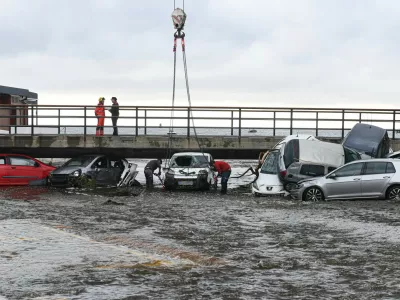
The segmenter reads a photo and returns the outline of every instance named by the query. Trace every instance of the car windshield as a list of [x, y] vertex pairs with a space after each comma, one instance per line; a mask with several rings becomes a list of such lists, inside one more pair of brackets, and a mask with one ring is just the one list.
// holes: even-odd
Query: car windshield
[[63, 166], [66, 167], [77, 166], [82, 167], [86, 167], [97, 157], [95, 156], [80, 156], [82, 157], [73, 158], [66, 162]]
[[208, 159], [207, 156], [199, 155], [186, 155], [184, 156], [178, 156], [172, 159], [171, 163], [171, 167], [191, 167], [195, 168], [204, 167], [208, 167], [209, 165]]
[[277, 174], [278, 172], [278, 167], [279, 151], [273, 151], [268, 154], [268, 155], [265, 159], [265, 160], [261, 168], [260, 172], [264, 174]]
[[361, 159], [360, 155], [355, 151], [352, 150], [345, 147], [342, 148], [344, 148], [345, 158], [345, 163], [346, 163]]

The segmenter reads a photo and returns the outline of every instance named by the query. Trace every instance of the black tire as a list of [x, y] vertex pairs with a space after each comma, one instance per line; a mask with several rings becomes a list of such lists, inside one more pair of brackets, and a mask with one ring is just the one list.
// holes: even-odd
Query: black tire
[[324, 195], [321, 189], [317, 187], [310, 187], [304, 191], [303, 198], [303, 200], [308, 201], [316, 202], [325, 200]]
[[386, 195], [386, 199], [389, 200], [400, 200], [400, 185], [394, 185], [396, 186], [392, 186], [387, 190]]

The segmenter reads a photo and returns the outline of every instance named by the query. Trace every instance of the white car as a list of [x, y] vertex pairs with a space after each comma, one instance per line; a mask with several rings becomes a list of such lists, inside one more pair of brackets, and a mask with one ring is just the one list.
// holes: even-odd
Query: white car
[[311, 135], [299, 134], [295, 134], [297, 135], [290, 135], [286, 137], [276, 144], [273, 149], [278, 149], [280, 150], [279, 161], [279, 176], [282, 180], [286, 175], [286, 172], [288, 165], [285, 164], [285, 147], [288, 142], [294, 139], [304, 140], [319, 141], [317, 138]]
[[278, 173], [279, 169], [279, 165], [280, 149], [275, 149], [270, 151], [266, 157], [262, 166], [259, 171], [259, 175], [256, 181], [252, 185], [252, 193], [256, 196], [272, 196], [276, 195], [283, 196], [288, 194], [288, 192], [284, 190], [284, 186], [280, 179]]
[[164, 169], [165, 175], [164, 186], [167, 190], [171, 190], [183, 188], [188, 189], [195, 189], [208, 190], [214, 183], [214, 172], [211, 168], [211, 164], [213, 160], [212, 156], [208, 153], [196, 152], [187, 152], [183, 153], [177, 153], [172, 156], [169, 162], [169, 167]]

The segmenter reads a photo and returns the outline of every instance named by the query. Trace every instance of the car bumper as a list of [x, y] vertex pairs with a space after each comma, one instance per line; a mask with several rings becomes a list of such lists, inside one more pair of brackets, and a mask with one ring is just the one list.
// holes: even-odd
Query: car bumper
[[166, 175], [164, 182], [164, 186], [167, 188], [180, 189], [204, 189], [209, 187], [209, 184], [207, 180], [209, 176], [204, 176], [202, 175], [186, 177], [187, 176], [178, 176]]
[[288, 192], [284, 190], [283, 186], [273, 186], [257, 188], [252, 185], [252, 193], [254, 194], [266, 196], [283, 196], [288, 194]]
[[291, 199], [296, 200], [302, 200], [303, 196], [303, 191], [304, 193], [305, 188], [295, 188], [290, 190], [290, 195]]

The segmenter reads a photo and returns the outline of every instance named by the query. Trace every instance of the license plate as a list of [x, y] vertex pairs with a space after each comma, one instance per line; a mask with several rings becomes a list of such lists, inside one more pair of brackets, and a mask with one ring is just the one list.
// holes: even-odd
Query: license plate
[[193, 181], [178, 181], [178, 185], [186, 186], [190, 186], [193, 185]]

